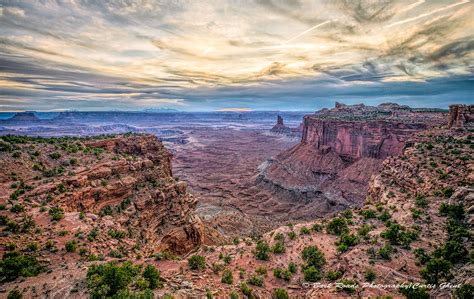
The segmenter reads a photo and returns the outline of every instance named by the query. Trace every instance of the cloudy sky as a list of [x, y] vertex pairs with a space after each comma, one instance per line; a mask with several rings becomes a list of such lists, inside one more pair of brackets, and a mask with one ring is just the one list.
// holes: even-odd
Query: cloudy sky
[[390, 101], [417, 106], [444, 107], [453, 102], [474, 103], [474, 4], [468, 0], [411, 0], [407, 1], [365, 0], [208, 0], [204, 1], [182, 0], [43, 0], [15, 1], [0, 0], [0, 111], [34, 110], [57, 111], [68, 109], [83, 110], [135, 110], [164, 107], [190, 111], [247, 108], [261, 110], [310, 110], [333, 105], [334, 101], [373, 104]]

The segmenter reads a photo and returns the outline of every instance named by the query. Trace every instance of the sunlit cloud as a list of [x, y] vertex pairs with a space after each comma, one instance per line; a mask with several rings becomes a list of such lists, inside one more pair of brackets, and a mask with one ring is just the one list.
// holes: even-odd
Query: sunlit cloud
[[0, 110], [118, 109], [128, 110], [157, 107], [171, 107], [186, 110], [213, 110], [246, 107], [250, 109], [314, 109], [337, 99], [351, 101], [355, 99], [371, 102], [412, 99], [415, 105], [432, 104], [435, 90], [444, 99], [435, 105], [444, 107], [449, 99], [472, 103], [474, 58], [474, 6], [469, 0], [418, 1], [414, 0], [398, 1], [339, 0], [299, 1], [266, 0], [244, 1], [156, 1], [152, 0], [98, 1], [79, 0], [71, 1], [14, 1], [0, 0]]

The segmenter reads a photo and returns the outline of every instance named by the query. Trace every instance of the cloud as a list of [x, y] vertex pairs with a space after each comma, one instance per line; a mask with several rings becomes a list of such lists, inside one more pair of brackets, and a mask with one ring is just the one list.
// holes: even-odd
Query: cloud
[[277, 0], [233, 1], [163, 1], [141, 0], [113, 1], [14, 1], [0, 0], [0, 109], [116, 109], [131, 109], [144, 106], [169, 106], [192, 110], [208, 110], [237, 107], [248, 107], [252, 109], [295, 108], [309, 108], [331, 102], [332, 98], [377, 102], [377, 98], [405, 100], [409, 97], [416, 104], [438, 95], [443, 106], [447, 98], [472, 103], [471, 87], [474, 65], [473, 4], [465, 0], [421, 1], [321, 0], [317, 1]]

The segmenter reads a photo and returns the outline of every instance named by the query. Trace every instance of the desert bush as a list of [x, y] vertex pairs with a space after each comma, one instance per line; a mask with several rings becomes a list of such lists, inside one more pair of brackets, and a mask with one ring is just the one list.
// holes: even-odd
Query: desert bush
[[304, 280], [308, 282], [315, 282], [319, 281], [322, 277], [321, 271], [314, 267], [315, 266], [310, 266], [305, 268], [304, 267], [303, 272]]
[[48, 212], [52, 219], [52, 220], [57, 221], [62, 219], [63, 217], [64, 219], [64, 210], [61, 208], [57, 206], [53, 206], [55, 207], [51, 207]]
[[442, 258], [431, 258], [420, 271], [420, 275], [425, 279], [427, 283], [431, 283], [437, 285], [442, 278], [446, 278], [449, 276], [452, 266], [450, 262]]
[[272, 299], [288, 299], [289, 297], [289, 296], [286, 290], [282, 288], [277, 288], [272, 291]]
[[77, 247], [77, 242], [75, 240], [71, 240], [67, 242], [66, 242], [65, 246], [65, 250], [68, 252], [75, 252]]
[[440, 206], [439, 211], [442, 216], [446, 216], [452, 218], [456, 220], [460, 220], [464, 219], [465, 215], [464, 207], [461, 203], [460, 205], [443, 203]]
[[456, 289], [455, 288], [454, 294], [456, 299], [470, 299], [474, 298], [474, 285], [468, 284], [464, 284], [460, 287]]
[[305, 226], [302, 226], [300, 229], [300, 234], [302, 235], [306, 235], [310, 234], [310, 230]]
[[154, 289], [162, 286], [161, 277], [160, 278], [160, 273], [156, 268], [155, 266], [151, 265], [147, 265], [144, 270], [143, 273], [143, 277], [148, 283], [148, 287], [152, 289]]
[[267, 242], [263, 240], [259, 240], [256, 245], [255, 254], [256, 258], [259, 260], [269, 260], [269, 256], [270, 248]]
[[373, 270], [369, 269], [370, 270], [367, 270], [364, 276], [364, 277], [367, 282], [371, 282], [375, 280], [376, 276], [376, 274]]
[[12, 281], [19, 277], [29, 277], [36, 276], [44, 270], [44, 268], [37, 260], [34, 256], [25, 255], [20, 253], [16, 251], [10, 252], [5, 252], [0, 263], [0, 271], [1, 277], [8, 281]]
[[247, 281], [248, 284], [260, 287], [263, 287], [264, 283], [264, 278], [262, 276], [256, 275], [250, 275]]
[[361, 215], [363, 216], [365, 220], [372, 219], [373, 219], [377, 217], [376, 211], [369, 209], [361, 211]]
[[193, 270], [203, 270], [205, 267], [205, 259], [203, 256], [197, 255], [193, 255], [188, 259], [188, 263], [189, 267]]
[[348, 228], [346, 220], [344, 218], [336, 217], [329, 222], [326, 229], [328, 233], [336, 235], [340, 235], [343, 233], [348, 231]]
[[391, 254], [392, 254], [394, 249], [393, 248], [390, 244], [385, 244], [384, 246], [379, 249], [378, 253], [380, 256], [381, 257], [386, 260], [390, 260], [391, 258]]
[[140, 272], [140, 266], [133, 265], [129, 262], [124, 262], [123, 264], [108, 263], [97, 265], [94, 264], [89, 267], [87, 274], [87, 285], [92, 298], [103, 298], [112, 297], [117, 298], [128, 297], [129, 291], [129, 287], [133, 280], [136, 279]]
[[296, 233], [294, 231], [290, 231], [289, 233], [288, 231], [288, 237], [291, 239], [289, 240], [294, 240], [296, 237]]
[[222, 274], [221, 282], [224, 283], [228, 284], [232, 284], [233, 282], [233, 276], [231, 270], [227, 269], [225, 269]]
[[273, 244], [272, 249], [271, 251], [275, 254], [281, 254], [285, 252], [285, 246], [284, 242], [280, 241], [278, 241]]
[[343, 274], [342, 272], [338, 271], [328, 271], [325, 276], [329, 281], [335, 281], [341, 278]]
[[303, 249], [302, 254], [302, 258], [305, 263], [305, 268], [311, 266], [313, 266], [318, 269], [322, 267], [326, 262], [324, 255], [319, 249], [317, 246], [308, 246]]
[[240, 285], [240, 289], [243, 294], [249, 298], [254, 298], [253, 295], [253, 290], [246, 284], [248, 283], [242, 282]]

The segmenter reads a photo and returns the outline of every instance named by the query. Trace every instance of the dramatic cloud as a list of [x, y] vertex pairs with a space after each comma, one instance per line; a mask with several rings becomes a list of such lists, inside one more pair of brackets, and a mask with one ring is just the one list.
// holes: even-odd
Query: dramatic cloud
[[63, 0], [24, 1], [0, 0], [0, 111], [69, 109], [100, 110], [120, 109], [129, 110], [159, 107], [168, 107], [186, 110], [278, 109], [311, 110], [330, 105], [335, 101], [375, 103], [396, 101], [411, 105], [444, 107], [451, 102], [473, 103], [474, 85], [474, 5], [468, 0], [424, 1], [323, 0], [319, 1], [289, 0], [217, 0], [203, 1], [181, 0], [125, 0], [121, 1]]

